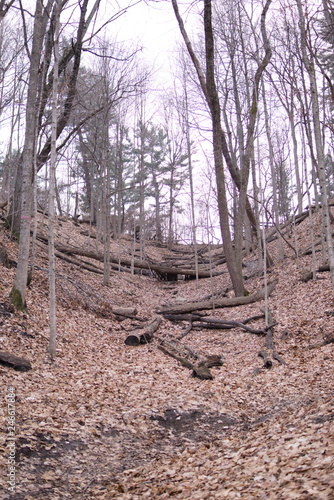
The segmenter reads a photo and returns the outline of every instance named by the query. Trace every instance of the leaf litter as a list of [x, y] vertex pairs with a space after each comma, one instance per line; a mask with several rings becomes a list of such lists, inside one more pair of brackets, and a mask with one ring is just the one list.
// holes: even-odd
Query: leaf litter
[[[0, 365], [3, 400], [1, 407], [1, 485], [4, 499], [25, 500], [44, 498], [113, 499], [133, 500], [146, 498], [211, 499], [334, 499], [334, 464], [333, 343], [313, 349], [307, 348], [333, 335], [334, 305], [329, 273], [322, 273], [320, 280], [300, 282], [300, 270], [311, 267], [311, 256], [305, 255], [296, 260], [287, 246], [285, 260], [279, 263], [274, 242], [268, 246], [276, 264], [270, 271], [270, 280], [278, 278], [278, 284], [268, 303], [275, 320], [274, 335], [275, 349], [287, 364], [283, 365], [274, 360], [272, 369], [265, 369], [258, 353], [264, 346], [264, 338], [240, 330], [192, 330], [182, 342], [197, 352], [221, 355], [225, 364], [219, 369], [213, 368], [214, 380], [198, 380], [176, 360], [166, 356], [156, 347], [161, 338], [177, 338], [185, 325], [164, 320], [151, 344], [130, 347], [123, 344], [128, 332], [138, 327], [138, 320], [129, 318], [120, 321], [111, 313], [114, 306], [135, 306], [140, 318], [150, 322], [155, 316], [155, 309], [162, 305], [194, 300], [229, 286], [227, 273], [208, 279], [167, 283], [151, 277], [112, 272], [110, 287], [104, 287], [100, 276], [58, 258], [57, 262], [57, 357], [52, 363], [47, 355], [48, 339], [48, 283], [46, 253], [42, 245], [38, 247], [37, 268], [27, 297], [28, 313], [15, 313], [7, 301], [16, 270], [0, 267], [0, 349], [31, 360], [32, 370], [22, 373]], [[9, 494], [7, 482], [8, 465], [6, 392], [8, 387], [15, 387], [16, 494]], [[60, 241], [87, 248], [96, 248], [99, 243], [84, 236], [71, 221], [62, 221], [58, 234]], [[237, 321], [259, 314], [264, 301], [247, 305], [210, 311], [210, 316]], [[112, 254], [131, 256], [132, 242], [125, 238], [111, 243]], [[308, 246], [308, 226], [306, 221], [297, 228], [294, 240], [301, 249]], [[18, 257], [16, 245], [1, 228], [0, 237], [13, 261]], [[162, 261], [168, 250], [149, 244], [145, 251], [153, 260]], [[263, 286], [263, 278], [256, 275], [247, 281], [247, 288], [252, 292]], [[254, 328], [264, 328], [263, 320], [254, 321]]]

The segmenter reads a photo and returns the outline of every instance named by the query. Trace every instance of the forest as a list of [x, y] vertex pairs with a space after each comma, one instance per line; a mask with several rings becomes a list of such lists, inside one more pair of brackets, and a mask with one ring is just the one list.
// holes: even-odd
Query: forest
[[13, 292], [24, 305], [24, 290], [29, 266], [28, 243], [31, 227], [31, 215], [39, 210], [55, 214], [88, 220], [96, 227], [107, 248], [109, 239], [127, 233], [139, 239], [143, 248], [148, 238], [171, 245], [178, 241], [190, 242], [221, 241], [235, 293], [242, 296], [245, 292], [242, 277], [242, 252], [256, 250], [263, 260], [262, 228], [277, 226], [301, 214], [306, 207], [322, 205], [325, 247], [332, 270], [334, 261], [330, 232], [330, 214], [326, 204], [333, 190], [332, 133], [332, 106], [334, 93], [332, 84], [333, 6], [327, 1], [311, 4], [275, 2], [228, 2], [223, 7], [201, 2], [180, 7], [174, 0], [169, 7], [175, 12], [175, 28], [180, 34], [180, 44], [175, 49], [175, 59], [169, 87], [157, 92], [154, 86], [154, 72], [140, 56], [140, 47], [127, 45], [112, 38], [113, 24], [137, 5], [128, 5], [119, 10], [114, 5], [107, 18], [98, 0], [92, 5], [87, 1], [73, 8], [65, 4], [36, 2], [36, 12], [31, 16], [23, 5], [12, 2], [1, 6], [1, 125], [3, 132], [1, 166], [1, 204], [7, 204], [7, 220], [13, 234], [22, 234], [17, 279]]
[[[331, 499], [333, 494], [333, 400], [334, 254], [332, 237], [334, 228], [333, 101], [334, 4], [330, 1], [244, 0], [217, 2], [206, 0], [193, 2], [140, 0], [124, 4], [108, 1], [0, 0], [0, 343], [0, 373], [3, 383], [1, 411], [4, 457], [0, 481], [8, 500], [47, 498], [110, 499], [174, 498], [187, 499]], [[170, 8], [178, 41], [171, 48], [170, 74], [164, 85], [159, 84], [158, 69], [145, 58], [139, 42], [118, 39], [116, 26], [142, 5], [156, 10]]]

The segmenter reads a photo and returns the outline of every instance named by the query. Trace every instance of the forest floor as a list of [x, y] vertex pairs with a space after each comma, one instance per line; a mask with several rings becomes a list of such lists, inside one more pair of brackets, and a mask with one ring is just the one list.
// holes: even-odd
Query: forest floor
[[[223, 367], [211, 369], [214, 380], [201, 380], [191, 376], [191, 371], [158, 349], [160, 340], [178, 337], [187, 325], [163, 320], [151, 343], [133, 347], [124, 344], [127, 334], [141, 323], [135, 319], [117, 320], [110, 308], [117, 306], [136, 306], [140, 318], [148, 322], [156, 317], [156, 309], [163, 305], [192, 301], [230, 286], [225, 265], [218, 268], [226, 272], [210, 279], [168, 282], [148, 277], [112, 271], [110, 287], [103, 286], [102, 277], [61, 259], [57, 259], [57, 357], [52, 362], [48, 355], [49, 322], [47, 252], [45, 245], [39, 242], [34, 276], [27, 295], [28, 313], [13, 312], [8, 299], [16, 269], [0, 266], [0, 349], [30, 360], [33, 369], [24, 373], [7, 366], [0, 366], [2, 394], [1, 413], [1, 466], [0, 487], [2, 500], [63, 499], [200, 499], [300, 499], [311, 500], [334, 499], [334, 344], [321, 345], [334, 335], [334, 297], [329, 272], [319, 273], [315, 281], [302, 282], [301, 271], [311, 268], [311, 256], [300, 254], [309, 245], [310, 222], [308, 218], [286, 238], [299, 251], [299, 258], [284, 242], [286, 258], [278, 260], [277, 239], [267, 246], [275, 262], [267, 277], [279, 280], [268, 302], [276, 324], [274, 328], [275, 349], [287, 364], [274, 361], [270, 369], [264, 368], [258, 353], [265, 345], [265, 338], [236, 328], [228, 330], [193, 330], [181, 341], [196, 352], [222, 355]], [[71, 221], [62, 220], [57, 227], [57, 241], [94, 251], [101, 246]], [[15, 393], [15, 494], [9, 491], [8, 408], [6, 395]], [[261, 314], [264, 300], [251, 304], [208, 311], [210, 317], [239, 321]], [[126, 238], [111, 242], [112, 255], [131, 255], [132, 242]], [[17, 260], [17, 245], [1, 227], [0, 240], [6, 247], [11, 259]], [[153, 245], [145, 247], [146, 256], [162, 261], [168, 250]], [[264, 285], [263, 275], [247, 279], [247, 289], [252, 293]], [[264, 318], [249, 323], [256, 329], [264, 328]]]

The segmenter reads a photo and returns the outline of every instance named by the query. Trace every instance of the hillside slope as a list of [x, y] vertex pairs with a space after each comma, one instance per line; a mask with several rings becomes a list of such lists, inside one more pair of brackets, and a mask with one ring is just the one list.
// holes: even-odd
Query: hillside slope
[[[113, 270], [109, 287], [103, 287], [101, 275], [78, 266], [74, 261], [57, 260], [57, 309], [58, 351], [54, 363], [48, 358], [48, 279], [46, 246], [39, 240], [34, 278], [27, 295], [28, 313], [17, 313], [11, 309], [8, 299], [16, 269], [0, 266], [0, 349], [31, 360], [32, 370], [20, 373], [7, 366], [0, 366], [2, 385], [1, 426], [3, 438], [0, 446], [4, 459], [1, 465], [0, 487], [5, 491], [4, 499], [26, 500], [43, 498], [112, 499], [174, 498], [183, 499], [334, 499], [334, 405], [333, 396], [334, 366], [333, 343], [321, 345], [333, 336], [334, 305], [329, 273], [320, 273], [316, 281], [301, 282], [301, 272], [311, 267], [311, 257], [307, 255], [296, 258], [291, 245], [300, 253], [309, 246], [309, 219], [305, 219], [287, 238], [291, 246], [285, 244], [286, 259], [278, 261], [277, 240], [267, 246], [275, 262], [268, 279], [278, 281], [268, 303], [275, 321], [274, 334], [275, 349], [286, 365], [274, 360], [271, 368], [267, 370], [258, 354], [264, 347], [266, 338], [236, 328], [228, 330], [193, 330], [181, 341], [195, 352], [221, 355], [224, 362], [222, 368], [211, 368], [214, 380], [200, 380], [176, 360], [166, 356], [158, 347], [160, 340], [178, 337], [187, 325], [163, 319], [152, 343], [133, 347], [123, 344], [128, 332], [153, 319], [159, 306], [196, 300], [227, 289], [229, 285], [225, 264], [217, 268], [224, 273], [210, 279], [170, 282]], [[88, 231], [70, 221], [59, 220], [56, 242], [100, 253], [102, 246]], [[9, 457], [8, 408], [5, 395], [15, 393], [15, 495], [8, 490]], [[211, 318], [239, 321], [260, 315], [265, 302], [261, 301], [242, 306], [207, 311]], [[180, 254], [153, 245], [145, 247], [145, 259], [160, 262]], [[133, 242], [125, 238], [111, 243], [111, 253], [118, 258], [131, 258]], [[112, 312], [112, 307], [137, 308], [137, 319], [120, 320]], [[17, 259], [17, 245], [1, 227], [0, 241], [5, 245], [12, 260]], [[263, 275], [247, 279], [247, 289], [252, 293], [264, 285]], [[248, 323], [256, 329], [264, 328], [264, 318]], [[96, 260], [85, 258], [86, 264], [102, 267]], [[43, 233], [43, 220], [38, 230]]]

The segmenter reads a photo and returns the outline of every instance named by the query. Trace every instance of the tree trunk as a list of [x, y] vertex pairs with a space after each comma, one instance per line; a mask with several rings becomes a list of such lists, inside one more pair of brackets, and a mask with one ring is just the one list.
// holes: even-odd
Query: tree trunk
[[49, 248], [49, 313], [50, 325], [49, 354], [53, 359], [56, 355], [56, 340], [57, 336], [56, 319], [56, 281], [55, 270], [56, 264], [54, 235], [55, 225], [56, 182], [56, 167], [57, 155], [56, 148], [57, 132], [58, 100], [58, 76], [59, 54], [59, 39], [60, 23], [61, 1], [57, 0], [56, 14], [55, 19], [54, 46], [54, 62], [53, 85], [52, 99], [51, 148], [50, 168], [49, 189], [49, 207], [48, 222], [49, 240], [48, 244]]
[[32, 188], [33, 168], [35, 155], [36, 121], [38, 94], [39, 68], [45, 30], [45, 13], [50, 11], [52, 0], [48, 4], [43, 14], [43, 5], [41, 0], [37, 0], [36, 5], [33, 38], [30, 63], [29, 79], [26, 112], [26, 123], [25, 140], [22, 158], [22, 169], [17, 176], [21, 182], [21, 195], [19, 198], [21, 205], [19, 210], [20, 218], [19, 230], [20, 234], [18, 254], [18, 261], [15, 281], [10, 296], [15, 307], [22, 310], [26, 308], [26, 291], [30, 245], [30, 239]]
[[197, 244], [196, 225], [195, 202], [194, 192], [193, 173], [191, 142], [190, 134], [189, 117], [188, 102], [186, 85], [184, 91], [185, 113], [184, 121], [184, 125], [186, 130], [186, 137], [188, 160], [189, 181], [190, 189], [191, 215], [192, 235], [193, 239], [194, 251], [194, 256], [196, 276], [196, 281], [198, 281], [198, 259]]
[[238, 264], [236, 258], [231, 236], [226, 193], [224, 168], [223, 161], [223, 152], [220, 105], [218, 94], [215, 82], [214, 51], [214, 42], [212, 24], [212, 17], [211, 0], [204, 0], [204, 25], [205, 39], [206, 61], [206, 80], [207, 98], [211, 113], [213, 141], [214, 159], [217, 185], [218, 201], [218, 205], [225, 257], [234, 290], [237, 296], [243, 296], [245, 292], [243, 281], [241, 263]]
[[307, 42], [307, 36], [305, 22], [305, 17], [303, 11], [301, 0], [297, 0], [297, 4], [299, 16], [299, 20], [301, 31], [301, 43], [303, 60], [309, 76], [310, 82], [312, 113], [314, 128], [314, 134], [316, 146], [317, 160], [317, 170], [320, 186], [322, 206], [322, 211], [324, 230], [327, 243], [328, 254], [330, 269], [332, 284], [333, 289], [334, 287], [334, 251], [331, 231], [331, 227], [329, 213], [327, 189], [324, 160], [324, 154], [320, 118], [318, 95], [314, 63], [311, 59], [312, 55], [308, 55], [307, 48], [309, 45]]
[[[177, 1], [172, 0], [173, 9], [182, 35], [193, 63], [204, 95], [210, 109], [213, 132], [213, 139], [214, 157], [218, 196], [218, 203], [220, 215], [220, 222], [226, 259], [229, 272], [236, 295], [242, 296], [245, 292], [242, 275], [241, 259], [236, 259], [235, 251], [232, 244], [229, 223], [224, 174], [222, 157], [224, 157], [234, 182], [238, 188], [241, 196], [239, 202], [240, 216], [244, 217], [242, 211], [244, 206], [253, 229], [256, 233], [256, 221], [247, 196], [247, 187], [248, 175], [241, 176], [240, 172], [232, 160], [224, 132], [221, 125], [219, 100], [215, 82], [214, 65], [214, 45], [212, 23], [211, 0], [204, 0], [204, 22], [206, 61], [206, 78], [204, 75], [186, 32], [183, 21], [179, 13]], [[252, 152], [254, 136], [255, 119], [257, 115], [257, 96], [259, 82], [263, 71], [268, 63], [271, 53], [269, 45], [265, 35], [265, 16], [272, 0], [267, 0], [261, 16], [261, 27], [266, 51], [265, 56], [256, 73], [255, 80], [246, 148], [244, 153], [246, 162], [250, 160]], [[240, 230], [238, 240], [237, 244], [240, 244]]]

